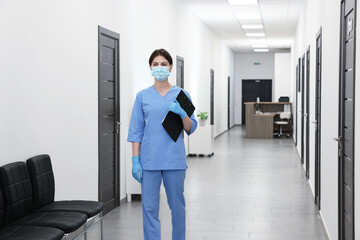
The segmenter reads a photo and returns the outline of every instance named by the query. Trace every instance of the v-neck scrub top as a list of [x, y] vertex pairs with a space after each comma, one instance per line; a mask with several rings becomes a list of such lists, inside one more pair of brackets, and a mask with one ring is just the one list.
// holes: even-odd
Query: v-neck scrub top
[[[137, 93], [132, 112], [128, 135], [127, 142], [140, 142], [140, 162], [143, 170], [165, 170], [186, 169], [187, 167], [185, 147], [183, 138], [181, 134], [175, 143], [161, 124], [169, 111], [168, 109], [171, 102], [174, 102], [180, 91], [183, 90], [184, 92], [191, 101], [190, 95], [184, 90], [176, 86], [172, 87], [165, 96], [161, 96], [154, 86], [152, 86]], [[189, 135], [193, 133], [197, 127], [197, 123], [193, 113], [191, 117], [192, 125], [190, 132], [184, 131]]]

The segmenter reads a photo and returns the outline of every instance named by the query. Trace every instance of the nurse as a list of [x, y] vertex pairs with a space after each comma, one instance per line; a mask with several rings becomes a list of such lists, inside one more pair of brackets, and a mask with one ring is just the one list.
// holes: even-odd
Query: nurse
[[153, 85], [137, 93], [131, 117], [127, 142], [132, 142], [132, 174], [135, 179], [141, 183], [144, 239], [147, 240], [161, 240], [161, 224], [159, 218], [160, 187], [162, 180], [166, 191], [167, 199], [172, 215], [172, 240], [185, 240], [186, 227], [185, 212], [184, 183], [187, 167], [184, 141], [182, 133], [175, 143], [162, 126], [162, 121], [170, 110], [181, 117], [185, 132], [189, 135], [195, 131], [197, 123], [193, 115], [189, 117], [176, 100], [177, 95], [183, 90], [191, 101], [190, 95], [184, 90], [176, 86], [173, 86], [169, 83], [168, 78], [173, 67], [173, 61], [171, 56], [165, 49], [157, 49], [151, 55], [149, 59], [149, 65], [154, 81]]

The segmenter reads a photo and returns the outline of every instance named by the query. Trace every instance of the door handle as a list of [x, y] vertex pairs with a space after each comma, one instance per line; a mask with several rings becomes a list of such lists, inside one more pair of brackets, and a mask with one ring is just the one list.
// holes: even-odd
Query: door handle
[[313, 124], [317, 124], [317, 121], [312, 121]]
[[116, 121], [116, 134], [119, 134], [120, 132], [120, 126], [122, 123], [118, 121]]
[[333, 138], [334, 141], [341, 142], [342, 140], [342, 138], [340, 137], [336, 138]]

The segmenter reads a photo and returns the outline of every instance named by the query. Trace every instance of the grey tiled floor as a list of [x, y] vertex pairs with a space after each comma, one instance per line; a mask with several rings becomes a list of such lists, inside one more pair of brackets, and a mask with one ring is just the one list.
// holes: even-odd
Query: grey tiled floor
[[[187, 220], [187, 240], [265, 239], [290, 240], [319, 240], [326, 239], [315, 207], [313, 197], [292, 140], [286, 138], [269, 140], [259, 140], [245, 139], [245, 127], [235, 127], [215, 140], [215, 155], [211, 157], [197, 157], [189, 158], [187, 176], [185, 182], [185, 189]], [[142, 230], [141, 201], [134, 201], [122, 205], [108, 214], [104, 218], [104, 240], [118, 239], [135, 240], [143, 239]], [[171, 240], [171, 220], [170, 211], [166, 202], [166, 195], [161, 194], [160, 218], [162, 223], [162, 240]], [[89, 230], [89, 240], [99, 239], [99, 225]]]

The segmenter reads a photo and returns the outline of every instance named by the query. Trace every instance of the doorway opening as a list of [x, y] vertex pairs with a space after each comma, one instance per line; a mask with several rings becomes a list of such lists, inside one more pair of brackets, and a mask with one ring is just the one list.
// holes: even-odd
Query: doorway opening
[[306, 92], [306, 111], [305, 115], [306, 127], [306, 150], [305, 154], [306, 164], [306, 176], [308, 180], [310, 177], [310, 164], [309, 157], [310, 159], [309, 150], [309, 145], [310, 125], [310, 77], [310, 46], [309, 46], [306, 53], [306, 88], [305, 86]]
[[304, 54], [301, 60], [301, 112], [300, 110], [301, 114], [301, 163], [304, 164], [304, 134], [305, 116], [305, 93], [305, 54]]
[[214, 71], [212, 68], [210, 71], [210, 125], [214, 125]]
[[322, 68], [322, 31], [321, 27], [317, 35], [316, 42], [316, 82], [315, 105], [315, 123], [314, 121], [315, 127], [315, 203], [320, 211], [321, 207], [320, 203], [321, 197], [321, 84], [322, 72], [321, 74]]
[[98, 167], [99, 174], [98, 179], [98, 191], [99, 201], [104, 202], [104, 214], [119, 206], [120, 202], [119, 182], [120, 176], [120, 166], [119, 162], [120, 150], [119, 148], [120, 144], [120, 122], [119, 83], [119, 34], [99, 26], [98, 29], [98, 150], [99, 154]]
[[230, 99], [231, 95], [230, 88], [230, 76], [228, 76], [228, 130], [231, 128], [230, 123], [231, 112], [230, 111], [231, 107], [230, 106]]
[[180, 88], [184, 89], [184, 58], [177, 56], [176, 57], [177, 74], [176, 81], [176, 86], [180, 87]]
[[246, 120], [245, 111], [245, 102], [256, 102], [258, 97], [260, 102], [272, 102], [272, 80], [270, 79], [243, 79], [242, 82], [242, 125], [246, 124], [245, 118]]
[[339, 137], [337, 138], [339, 150], [339, 194], [339, 239], [354, 239], [355, 224], [354, 223], [354, 215], [355, 203], [354, 198], [355, 194], [354, 183], [354, 162], [355, 158], [354, 153], [354, 142], [355, 94], [355, 77], [356, 35], [355, 31], [356, 27], [356, 1], [352, 0], [343, 0], [341, 3], [341, 29], [340, 34], [341, 38], [340, 45], [340, 68], [339, 91]]

